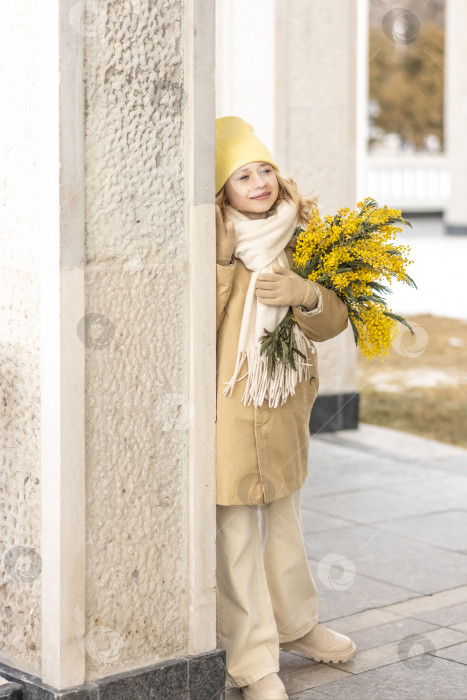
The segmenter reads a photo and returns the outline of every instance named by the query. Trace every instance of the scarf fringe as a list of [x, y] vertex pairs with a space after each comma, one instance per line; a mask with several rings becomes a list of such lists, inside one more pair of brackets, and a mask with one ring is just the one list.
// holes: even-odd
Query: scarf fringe
[[[246, 386], [241, 400], [245, 406], [253, 404], [256, 408], [261, 406], [264, 400], [268, 400], [269, 407], [277, 407], [280, 401], [282, 406], [290, 395], [295, 395], [295, 388], [298, 381], [310, 380], [310, 364], [303, 361], [298, 356], [295, 360], [297, 370], [293, 370], [290, 365], [284, 366], [281, 360], [276, 361], [275, 371], [272, 377], [268, 376], [268, 361], [266, 355], [260, 353], [260, 347], [256, 346], [253, 350], [238, 352], [234, 375], [226, 384], [223, 394], [231, 396], [236, 383], [247, 376]], [[308, 347], [314, 350], [311, 342], [304, 334], [300, 328], [296, 325], [294, 332], [298, 350], [306, 356]], [[248, 364], [248, 370], [247, 375], [237, 378], [246, 357]]]

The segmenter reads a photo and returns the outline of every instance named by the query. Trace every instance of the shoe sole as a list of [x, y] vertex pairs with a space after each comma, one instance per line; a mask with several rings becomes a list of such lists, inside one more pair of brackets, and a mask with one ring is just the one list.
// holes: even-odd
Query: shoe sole
[[284, 651], [298, 651], [305, 655], [305, 657], [320, 663], [345, 663], [355, 657], [356, 653], [356, 647], [354, 643], [348, 652], [324, 655], [309, 649], [311, 648], [298, 642], [295, 643], [291, 642], [280, 645], [280, 648]]

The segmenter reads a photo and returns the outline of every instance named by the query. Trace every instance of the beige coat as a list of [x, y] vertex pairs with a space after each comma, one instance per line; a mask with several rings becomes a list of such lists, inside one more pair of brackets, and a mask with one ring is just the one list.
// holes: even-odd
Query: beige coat
[[[244, 303], [251, 273], [238, 258], [234, 258], [234, 263], [229, 266], [217, 265], [217, 417], [216, 502], [221, 505], [239, 505], [268, 503], [288, 495], [301, 487], [308, 473], [309, 425], [310, 412], [317, 395], [319, 385], [316, 349], [309, 351], [307, 362], [313, 362], [311, 379], [297, 383], [295, 395], [289, 396], [285, 403], [274, 408], [269, 407], [266, 399], [260, 407], [244, 406], [241, 400], [247, 378], [237, 381], [231, 396], [224, 396], [222, 392], [234, 370]], [[334, 292], [319, 285], [321, 294], [317, 309], [307, 312], [293, 306], [294, 317], [309, 340], [321, 342], [336, 336], [346, 328], [348, 321], [347, 307]], [[288, 246], [286, 252], [291, 266], [293, 248]], [[246, 360], [239, 375], [246, 373]]]

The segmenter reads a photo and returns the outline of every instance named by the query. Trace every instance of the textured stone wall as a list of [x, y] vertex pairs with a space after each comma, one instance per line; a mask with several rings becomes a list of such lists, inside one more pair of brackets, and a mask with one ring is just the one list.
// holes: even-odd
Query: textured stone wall
[[87, 3], [84, 20], [86, 100], [86, 314], [81, 330], [86, 347], [86, 622], [87, 678], [92, 678], [183, 653], [187, 649], [188, 621], [186, 464], [188, 455], [188, 408], [187, 389], [188, 315], [187, 264], [184, 213], [184, 169], [183, 4], [158, 0]]
[[0, 257], [1, 261], [0, 290], [0, 607], [0, 658], [9, 661], [20, 660], [22, 667], [34, 671], [40, 669], [41, 627], [40, 457], [39, 297], [40, 283], [38, 265], [39, 212], [39, 127], [37, 117], [39, 97], [39, 80], [37, 62], [37, 19], [38, 5], [32, 0], [23, 0], [22, 4], [2, 2], [0, 28], [0, 90], [3, 108], [0, 112], [0, 160], [2, 167], [0, 198]]

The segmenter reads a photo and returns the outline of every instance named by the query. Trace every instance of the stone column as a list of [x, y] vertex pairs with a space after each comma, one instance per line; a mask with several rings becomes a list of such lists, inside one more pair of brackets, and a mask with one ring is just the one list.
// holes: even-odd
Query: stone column
[[[7, 40], [20, 54], [17, 78], [29, 71], [31, 85], [21, 79], [8, 87], [21, 91], [21, 115], [39, 157], [40, 177], [36, 171], [21, 124], [10, 123], [27, 180], [11, 178], [9, 233], [2, 241], [3, 258], [12, 270], [3, 280], [4, 318], [30, 318], [15, 347], [9, 323], [2, 325], [2, 375], [8, 377], [7, 403], [17, 426], [6, 415], [3, 425], [10, 430], [3, 499], [13, 517], [4, 522], [7, 603], [12, 624], [2, 637], [0, 675], [30, 687], [35, 697], [218, 699], [224, 691], [224, 652], [216, 648], [215, 561], [215, 391], [214, 0], [149, 0], [51, 0], [40, 7], [31, 0], [29, 12], [5, 7]], [[2, 150], [14, 161], [2, 131]], [[40, 201], [29, 194], [40, 186]], [[24, 626], [24, 610], [31, 612]]]
[[[310, 2], [306, 0], [276, 0], [276, 131], [275, 152], [282, 169], [295, 179], [301, 191], [318, 193], [321, 216], [332, 213], [344, 205], [354, 208], [359, 198], [365, 195], [362, 162], [366, 148], [364, 128], [365, 121], [367, 45], [367, 2], [350, 3], [345, 0], [333, 0], [329, 2]], [[357, 427], [358, 416], [358, 394], [356, 390], [356, 350], [350, 325], [347, 330], [336, 338], [317, 345], [320, 377], [320, 392], [312, 412], [311, 431]]]
[[444, 214], [445, 227], [448, 234], [467, 235], [467, 189], [466, 180], [467, 158], [467, 5], [463, 0], [446, 0], [445, 80], [445, 148], [448, 160], [451, 177], [451, 193], [448, 205]]
[[251, 124], [259, 138], [272, 149], [274, 137], [275, 107], [275, 0], [234, 0], [216, 0], [216, 117], [233, 115], [241, 117]]
[[[38, 117], [41, 92], [37, 42], [40, 6], [32, 0], [19, 4], [1, 3], [0, 8], [0, 58], [4, 69], [0, 73], [0, 93], [2, 97], [0, 120], [0, 160], [2, 167], [0, 222], [1, 273], [0, 278], [0, 455], [0, 661], [12, 662], [19, 668], [35, 673], [40, 672], [41, 656], [41, 598], [43, 555], [41, 547], [41, 471], [40, 436], [41, 432], [40, 319], [41, 258], [40, 253], [40, 181], [39, 174], [41, 125]], [[56, 230], [56, 217], [50, 216], [50, 228]]]

